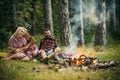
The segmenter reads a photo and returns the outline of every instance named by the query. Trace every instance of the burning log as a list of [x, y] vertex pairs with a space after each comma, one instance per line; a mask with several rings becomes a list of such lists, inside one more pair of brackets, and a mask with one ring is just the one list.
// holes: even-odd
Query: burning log
[[114, 61], [109, 61], [111, 62], [99, 63], [96, 65], [98, 69], [99, 68], [104, 68], [115, 67], [116, 66], [116, 62]]
[[117, 65], [117, 62], [113, 61], [110, 61], [109, 64], [109, 66], [114, 67]]
[[75, 59], [71, 60], [72, 64], [76, 65], [77, 66], [86, 66], [90, 68], [91, 69], [105, 69], [111, 67], [115, 67], [117, 63], [115, 61], [101, 62], [99, 59], [91, 57], [87, 57], [84, 55], [82, 55], [78, 58], [73, 58]]
[[111, 61], [107, 62], [102, 62], [90, 65], [89, 68], [92, 69], [105, 69], [113, 67], [114, 67], [118, 64], [114, 61]]
[[78, 58], [74, 58], [72, 61], [72, 63], [78, 66], [82, 65], [87, 66], [92, 64], [96, 64], [98, 61], [98, 59], [97, 58], [87, 57], [84, 55], [82, 55]]
[[82, 55], [78, 58], [74, 58], [74, 59], [70, 61], [75, 65], [79, 66], [83, 64], [84, 64], [86, 57], [87, 56]]
[[107, 69], [108, 67], [108, 69], [116, 66], [117, 63], [114, 61], [103, 62], [96, 58], [92, 57], [88, 57], [84, 55], [80, 55], [79, 58], [62, 58], [62, 62], [60, 62], [57, 64], [54, 65], [56, 66], [51, 66], [52, 68], [50, 69], [53, 69], [59, 72], [64, 72], [72, 70], [73, 71], [86, 71], [100, 69]]
[[63, 62], [65, 63], [59, 64], [55, 64], [49, 67], [49, 69], [52, 69], [58, 72], [64, 72], [68, 71], [66, 72], [71, 71], [87, 71], [101, 69], [114, 69], [112, 68], [116, 66], [116, 62], [115, 61], [103, 62], [93, 64], [87, 65], [81, 64], [83, 65], [75, 65], [73, 66], [69, 65], [70, 60], [69, 62], [67, 61]]

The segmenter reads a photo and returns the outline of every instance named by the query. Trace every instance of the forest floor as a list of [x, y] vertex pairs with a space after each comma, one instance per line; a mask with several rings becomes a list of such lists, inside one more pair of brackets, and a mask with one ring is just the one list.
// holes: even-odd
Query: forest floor
[[[51, 69], [49, 69], [49, 66], [44, 64], [39, 61], [35, 62], [33, 61], [25, 62], [19, 61], [15, 61], [11, 60], [7, 61], [0, 60], [0, 80], [120, 80], [119, 75], [120, 77], [120, 63], [118, 63], [118, 65], [114, 68], [116, 69], [102, 69], [86, 71], [67, 71], [59, 72], [55, 70]], [[108, 47], [103, 51], [105, 52], [99, 52], [99, 55], [96, 57], [98, 57], [102, 60], [106, 61], [113, 60], [120, 62], [120, 49], [119, 51], [120, 45], [114, 46], [112, 45]]]

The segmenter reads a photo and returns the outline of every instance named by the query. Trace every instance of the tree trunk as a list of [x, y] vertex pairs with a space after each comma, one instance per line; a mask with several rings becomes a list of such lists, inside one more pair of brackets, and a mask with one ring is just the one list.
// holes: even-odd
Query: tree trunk
[[111, 0], [110, 7], [110, 25], [109, 25], [112, 32], [115, 32], [117, 30], [116, 25], [116, 5], [115, 1], [117, 0]]
[[16, 23], [17, 18], [17, 14], [16, 5], [17, 1], [15, 0], [14, 3], [13, 7], [14, 13], [14, 15], [15, 27], [17, 27], [17, 21]]
[[97, 46], [105, 46], [106, 40], [106, 4], [105, 0], [97, 0], [97, 4], [98, 2], [97, 6], [97, 10], [98, 22], [96, 26], [96, 30], [95, 33], [96, 31], [95, 36], [95, 41], [94, 45]]
[[84, 46], [84, 39], [83, 26], [83, 21], [82, 8], [82, 0], [80, 0], [80, 22], [78, 24], [76, 32], [77, 34], [78, 39], [79, 38], [78, 42], [79, 46]]
[[70, 40], [71, 34], [70, 36], [71, 30], [71, 28], [69, 16], [68, 4], [68, 0], [59, 0], [58, 5], [59, 3], [59, 16], [60, 30], [60, 37], [61, 45], [66, 46], [70, 45]]
[[116, 2], [115, 1], [117, 0], [113, 0], [113, 8], [112, 6], [113, 11], [112, 9], [113, 13], [112, 11], [113, 17], [112, 15], [113, 19], [111, 20], [113, 20], [113, 24], [114, 30], [115, 32], [117, 30], [116, 25]]
[[117, 9], [120, 9], [118, 8], [117, 7], [117, 2], [119, 4], [117, 1], [119, 0], [106, 0], [107, 2], [106, 3], [107, 7], [106, 5], [107, 9], [107, 12], [108, 10], [107, 15], [109, 11], [109, 13], [108, 18], [110, 19], [107, 19], [108, 26], [107, 24], [108, 28], [107, 26], [108, 34], [109, 34], [113, 37], [115, 34], [116, 33], [117, 33], [118, 28], [117, 24], [118, 26], [118, 20], [117, 13]]
[[44, 0], [44, 14], [45, 24], [45, 28], [46, 28], [50, 29], [51, 33], [51, 34], [54, 38], [54, 31], [53, 26], [52, 13], [51, 4], [51, 0]]
[[118, 0], [116, 0], [116, 23], [118, 33], [120, 30], [120, 16], [119, 18], [120, 14], [120, 1]]
[[35, 1], [33, 0], [31, 2], [31, 6], [32, 10], [30, 14], [31, 14], [31, 24], [32, 28], [31, 26], [32, 30], [32, 35], [35, 35], [36, 33], [35, 29], [36, 31], [36, 17], [35, 13], [36, 13], [35, 5]]

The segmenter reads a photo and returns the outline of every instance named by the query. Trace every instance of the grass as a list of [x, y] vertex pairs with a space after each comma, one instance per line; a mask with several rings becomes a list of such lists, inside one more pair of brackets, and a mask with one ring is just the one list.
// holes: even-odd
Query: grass
[[[53, 70], [48, 69], [46, 65], [43, 65], [43, 64], [39, 62], [34, 62], [32, 61], [28, 62], [14, 61], [10, 60], [12, 61], [6, 61], [0, 60], [0, 80], [120, 80], [119, 78], [120, 72], [120, 64], [116, 66], [118, 67], [117, 68], [116, 70], [112, 70], [108, 69], [109, 70], [102, 70], [90, 71], [86, 72], [88, 71], [79, 71], [75, 72], [75, 71], [62, 72], [60, 73]], [[119, 49], [120, 45], [114, 46], [115, 45], [106, 47], [105, 51], [103, 52], [98, 52], [96, 53], [97, 57], [98, 57], [102, 60], [106, 60], [107, 61], [112, 60], [119, 61], [120, 63], [120, 51]], [[34, 68], [36, 69], [40, 69], [38, 70], [34, 70]]]
[[[120, 72], [120, 45], [118, 44], [112, 44], [111, 46], [111, 44], [107, 46], [106, 47], [103, 52], [89, 52], [92, 54], [96, 55], [97, 57], [98, 58], [104, 61], [114, 60], [119, 62], [119, 63], [116, 68], [115, 70], [109, 70], [111, 69], [106, 70], [100, 69], [101, 70], [91, 71], [93, 70], [86, 72], [88, 71], [69, 71], [61, 72], [57, 72], [54, 70], [48, 69], [48, 66], [44, 65], [43, 63], [30, 61], [28, 62], [17, 61], [9, 60], [11, 61], [6, 61], [0, 60], [0, 80], [120, 80], [119, 78]], [[38, 46], [40, 39], [44, 36], [38, 35], [36, 36], [35, 37], [35, 42]], [[5, 52], [7, 53], [8, 52], [7, 49], [3, 49], [5, 50], [0, 50], [0, 52], [4, 53]]]
[[115, 70], [100, 70], [85, 72], [87, 71], [82, 72], [80, 71], [76, 72], [72, 71], [59, 73], [52, 70], [42, 69], [38, 72], [32, 69], [35, 67], [39, 67], [44, 65], [41, 64], [32, 62], [28, 62], [12, 61], [0, 61], [0, 64], [2, 64], [0, 67], [0, 80], [119, 80], [119, 76], [120, 72], [119, 72]]

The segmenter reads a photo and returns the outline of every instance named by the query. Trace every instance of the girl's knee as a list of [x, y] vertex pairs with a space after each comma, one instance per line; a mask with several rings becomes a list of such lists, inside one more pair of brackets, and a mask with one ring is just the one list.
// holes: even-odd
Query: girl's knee
[[33, 52], [32, 55], [34, 58], [38, 53], [37, 52]]
[[22, 61], [29, 61], [30, 59], [30, 58], [26, 56], [27, 57], [22, 58]]

